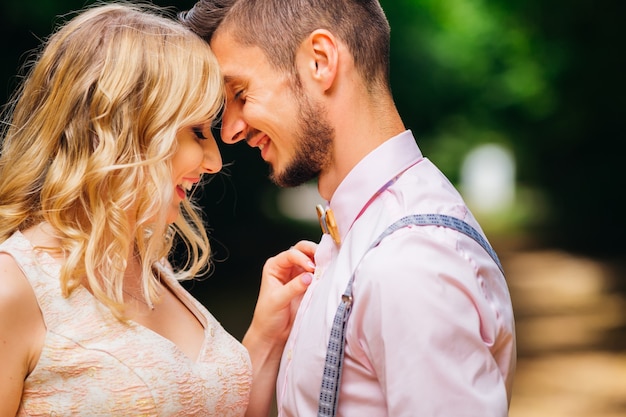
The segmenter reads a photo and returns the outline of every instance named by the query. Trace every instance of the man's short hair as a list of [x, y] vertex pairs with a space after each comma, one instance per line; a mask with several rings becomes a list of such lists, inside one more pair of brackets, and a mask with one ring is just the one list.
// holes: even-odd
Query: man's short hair
[[277, 68], [295, 74], [295, 54], [303, 40], [315, 29], [327, 29], [346, 44], [353, 57], [357, 69], [368, 85], [389, 86], [389, 59], [390, 27], [378, 0], [199, 0], [191, 10], [180, 14], [181, 20], [209, 43], [217, 31], [225, 30], [230, 32], [238, 42], [245, 46], [259, 46], [265, 53], [269, 61]]

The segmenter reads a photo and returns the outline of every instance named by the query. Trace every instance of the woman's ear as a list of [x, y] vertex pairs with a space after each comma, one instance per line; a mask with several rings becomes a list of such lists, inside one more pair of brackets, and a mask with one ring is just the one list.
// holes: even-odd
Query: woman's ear
[[310, 34], [303, 42], [297, 54], [296, 60], [301, 76], [305, 76], [325, 91], [329, 90], [335, 81], [337, 75], [339, 59], [339, 50], [336, 38], [332, 33], [324, 29], [317, 29]]

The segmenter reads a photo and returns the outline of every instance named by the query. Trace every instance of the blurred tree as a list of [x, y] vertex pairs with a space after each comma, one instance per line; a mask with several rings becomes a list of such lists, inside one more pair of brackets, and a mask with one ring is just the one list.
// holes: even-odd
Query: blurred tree
[[[623, 52], [617, 49], [623, 30], [618, 20], [624, 15], [626, 3], [619, 1], [604, 1], [601, 6], [590, 1], [583, 1], [413, 0], [382, 0], [392, 26], [392, 81], [399, 108], [408, 126], [414, 130], [426, 154], [438, 163], [453, 181], [457, 181], [462, 158], [472, 146], [486, 142], [500, 143], [513, 148], [520, 168], [519, 179], [522, 184], [541, 191], [547, 201], [548, 213], [542, 213], [541, 200], [522, 201], [518, 203], [538, 205], [524, 225], [551, 244], [588, 253], [614, 255], [623, 253], [626, 246], [621, 236], [626, 230], [626, 219], [619, 211], [625, 176], [618, 170], [619, 144], [625, 138], [624, 119], [625, 102]], [[605, 227], [589, 220], [599, 215], [612, 219]]]
[[[543, 118], [554, 111], [556, 94], [549, 82], [550, 72], [555, 68], [541, 65], [547, 52], [536, 46], [542, 44], [534, 38], [532, 30], [514, 14], [492, 1], [474, 0], [406, 0], [398, 2], [383, 2], [392, 25], [392, 82], [399, 109], [409, 127], [414, 130], [425, 154], [435, 161], [454, 182], [458, 183], [462, 160], [472, 148], [484, 143], [496, 143], [512, 150], [520, 167], [521, 196], [528, 187], [529, 173], [533, 174], [533, 158], [528, 157], [528, 149], [523, 137], [519, 136], [515, 124]], [[518, 210], [508, 215], [526, 216], [516, 219], [519, 227], [529, 228], [543, 220], [541, 207], [521, 197], [515, 206]], [[493, 223], [494, 219], [483, 219], [484, 224]], [[510, 120], [514, 114], [520, 120]]]
[[538, 181], [548, 190], [554, 216], [547, 230], [552, 241], [557, 245], [591, 254], [623, 257], [626, 247], [623, 236], [626, 231], [626, 219], [621, 210], [623, 203], [622, 190], [626, 189], [626, 176], [620, 167], [622, 163], [621, 152], [626, 135], [626, 90], [624, 53], [622, 49], [624, 34], [622, 19], [626, 14], [626, 1], [608, 0], [598, 3], [589, 0], [545, 2], [533, 0], [511, 2], [512, 10], [521, 16], [541, 34], [542, 43], [550, 49], [544, 65], [550, 65], [556, 56], [560, 63], [550, 79], [558, 95], [558, 109], [547, 117], [528, 124], [519, 123], [520, 134], [536, 152]]

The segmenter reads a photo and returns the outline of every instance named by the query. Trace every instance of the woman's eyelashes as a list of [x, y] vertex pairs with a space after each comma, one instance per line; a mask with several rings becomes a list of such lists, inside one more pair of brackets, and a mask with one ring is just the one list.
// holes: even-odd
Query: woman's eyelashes
[[203, 128], [200, 126], [194, 126], [196, 127], [192, 127], [192, 130], [198, 139], [202, 139], [203, 140], [207, 139], [203, 132]]

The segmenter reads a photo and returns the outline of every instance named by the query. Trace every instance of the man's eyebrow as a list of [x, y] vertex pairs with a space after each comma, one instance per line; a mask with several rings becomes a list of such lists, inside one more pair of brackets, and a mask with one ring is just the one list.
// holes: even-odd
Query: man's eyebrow
[[225, 84], [230, 84], [239, 81], [239, 78], [235, 76], [229, 75], [225, 75], [223, 76]]

